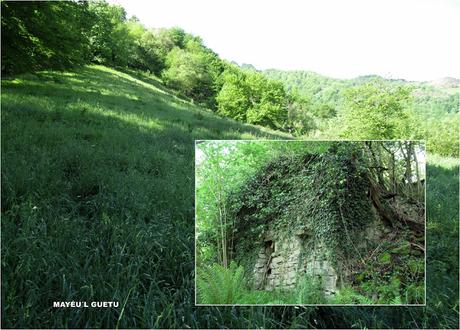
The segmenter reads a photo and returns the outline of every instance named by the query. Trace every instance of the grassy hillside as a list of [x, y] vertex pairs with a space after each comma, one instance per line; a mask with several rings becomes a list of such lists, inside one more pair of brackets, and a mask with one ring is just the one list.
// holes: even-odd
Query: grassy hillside
[[[458, 327], [458, 173], [457, 160], [434, 159], [428, 169], [428, 306], [405, 308], [222, 308], [194, 307], [194, 139], [283, 138], [282, 134], [220, 118], [174, 96], [153, 78], [133, 73], [125, 73], [98, 66], [91, 66], [71, 72], [44, 72], [14, 77], [2, 82], [2, 327], [37, 328], [97, 327], [146, 328], [203, 328], [360, 327], [421, 328]], [[120, 301], [120, 308], [96, 309], [53, 309], [52, 301]]]
[[[91, 66], [72, 72], [43, 72], [33, 75], [25, 75], [2, 81], [2, 312], [5, 327], [115, 327], [167, 327], [193, 323], [192, 319], [181, 319], [177, 314], [193, 318], [193, 251], [194, 139], [281, 138], [281, 134], [223, 119], [169, 94], [158, 81], [148, 77], [123, 73], [99, 66]], [[121, 316], [121, 309], [56, 310], [52, 308], [52, 301], [116, 300], [126, 307]]]

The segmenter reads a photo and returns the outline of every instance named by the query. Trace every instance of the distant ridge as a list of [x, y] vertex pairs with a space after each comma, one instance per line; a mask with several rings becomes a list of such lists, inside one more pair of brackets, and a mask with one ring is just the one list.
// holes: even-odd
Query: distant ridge
[[451, 77], [445, 77], [443, 78], [442, 78], [430, 81], [428, 83], [433, 86], [445, 88], [460, 88], [460, 79]]

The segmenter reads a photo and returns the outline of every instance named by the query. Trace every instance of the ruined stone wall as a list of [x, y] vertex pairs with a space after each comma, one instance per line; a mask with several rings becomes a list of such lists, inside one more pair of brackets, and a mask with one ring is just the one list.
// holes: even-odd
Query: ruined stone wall
[[[296, 285], [298, 280], [304, 276], [313, 277], [319, 277], [323, 286], [325, 295], [330, 295], [335, 293], [340, 286], [342, 281], [347, 277], [345, 270], [335, 267], [327, 256], [327, 251], [323, 243], [315, 241], [311, 235], [302, 231], [294, 234], [276, 235], [271, 231], [267, 231], [257, 246], [258, 252], [254, 268], [254, 285], [256, 289], [263, 290], [286, 289], [293, 289]], [[382, 234], [378, 221], [370, 224], [362, 233], [362, 237], [354, 243], [356, 249], [365, 252], [368, 247], [368, 243], [379, 239]]]
[[[301, 243], [299, 239], [287, 240], [283, 240], [271, 238], [264, 241], [264, 243], [260, 248], [254, 271], [255, 286], [259, 289], [270, 290], [277, 288], [287, 289], [294, 288], [296, 281], [301, 251]], [[272, 242], [275, 247], [271, 250], [267, 248], [267, 242]]]
[[339, 276], [338, 271], [333, 266], [331, 262], [327, 259], [326, 255], [326, 251], [323, 245], [319, 243], [312, 249], [310, 243], [304, 251], [304, 256], [300, 261], [299, 274], [305, 274], [311, 277], [316, 277], [320, 278], [322, 283], [325, 295], [330, 295], [335, 293], [337, 289]]
[[263, 290], [284, 289], [293, 289], [300, 278], [305, 275], [316, 276], [321, 278], [324, 288], [325, 295], [333, 294], [337, 288], [338, 274], [331, 264], [326, 258], [325, 250], [320, 245], [312, 249], [308, 237], [301, 235], [293, 235], [283, 239], [270, 236], [266, 238], [259, 248], [259, 252], [254, 269], [255, 288]]

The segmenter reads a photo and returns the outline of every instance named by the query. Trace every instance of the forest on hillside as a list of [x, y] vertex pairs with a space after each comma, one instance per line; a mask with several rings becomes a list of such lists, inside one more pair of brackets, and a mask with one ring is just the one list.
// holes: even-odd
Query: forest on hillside
[[409, 141], [361, 142], [197, 141], [196, 227], [197, 303], [205, 304], [423, 304], [425, 300], [425, 159], [424, 146], [419, 142]]
[[[428, 149], [433, 152], [445, 155], [454, 155], [458, 147], [457, 143], [459, 126], [458, 116], [460, 107], [460, 79], [447, 78], [442, 81], [418, 82], [383, 78], [378, 76], [365, 76], [352, 79], [335, 79], [319, 75], [313, 72], [297, 71], [267, 70], [263, 72], [268, 78], [281, 81], [287, 90], [301, 96], [303, 100], [308, 106], [307, 116], [298, 118], [298, 125], [310, 135], [323, 138], [329, 138], [338, 136], [357, 138], [361, 137], [356, 133], [346, 132], [347, 128], [341, 121], [348, 120], [355, 121], [355, 128], [364, 124], [367, 119], [356, 122], [355, 115], [359, 114], [352, 106], [358, 95], [361, 96], [366, 93], [376, 93], [385, 97], [388, 93], [396, 96], [406, 110], [399, 113], [391, 113], [398, 108], [394, 106], [387, 108], [392, 116], [406, 116], [403, 120], [408, 122], [412, 131], [410, 138], [425, 139], [438, 142], [429, 143]], [[361, 106], [371, 109], [376, 108], [370, 99], [366, 104], [362, 102]], [[369, 132], [365, 132], [361, 135], [371, 138]], [[353, 128], [353, 124], [349, 122], [349, 127]], [[345, 130], [340, 130], [341, 126]]]
[[[298, 137], [321, 139], [426, 139], [428, 150], [445, 156], [456, 156], [458, 148], [458, 130], [459, 96], [458, 85], [444, 88], [427, 84], [388, 80], [378, 77], [363, 77], [352, 80], [338, 80], [307, 72], [286, 72], [271, 70], [261, 73], [249, 65], [240, 66], [221, 59], [214, 51], [205, 46], [201, 38], [190, 34], [179, 28], [147, 28], [135, 17], [128, 18], [124, 9], [116, 5], [111, 5], [103, 1], [30, 2], [26, 5], [19, 2], [2, 2], [2, 71], [3, 75], [47, 69], [63, 69], [90, 63], [95, 63], [113, 67], [138, 70], [160, 77], [165, 85], [181, 96], [203, 106], [220, 115], [243, 122], [272, 128], [286, 132]], [[381, 128], [381, 122], [385, 122], [385, 127]]]
[[[148, 27], [119, 6], [102, 1], [1, 1], [1, 276], [1, 328], [238, 328], [459, 328], [458, 172], [458, 87], [454, 78], [441, 83], [393, 81], [376, 77], [338, 80], [304, 72], [300, 73], [261, 71], [221, 59], [201, 38], [180, 28]], [[216, 284], [241, 283], [235, 293], [248, 304], [291, 302], [298, 304], [323, 301], [321, 281], [304, 281], [297, 296], [251, 290], [248, 273], [252, 268], [240, 252], [251, 243], [252, 233], [237, 246], [218, 239], [219, 206], [259, 202], [238, 215], [240, 235], [248, 222], [259, 223], [258, 211], [280, 220], [280, 203], [285, 203], [294, 214], [296, 203], [283, 193], [270, 204], [263, 196], [282, 191], [281, 185], [295, 190], [297, 180], [324, 182], [324, 191], [341, 202], [347, 182], [369, 185], [370, 180], [328, 180], [328, 175], [316, 177], [302, 167], [308, 159], [314, 169], [324, 163], [333, 175], [347, 176], [347, 166], [336, 166], [338, 161], [345, 163], [364, 152], [365, 171], [374, 182], [378, 195], [359, 192], [358, 211], [368, 218], [367, 206], [383, 212], [376, 218], [395, 222], [390, 231], [384, 221], [373, 232], [386, 239], [364, 266], [350, 265], [346, 278], [351, 281], [340, 292], [329, 285], [327, 291], [344, 304], [370, 303], [374, 306], [196, 306], [210, 300], [204, 294], [209, 281], [202, 282], [195, 293], [195, 265], [202, 274], [224, 274]], [[195, 182], [195, 140], [271, 140], [275, 139], [296, 140], [319, 140], [320, 144], [292, 144], [293, 151], [280, 146], [238, 145], [242, 162], [235, 162], [229, 171], [231, 198], [225, 189], [220, 203], [214, 203], [212, 194], [195, 203], [195, 186], [202, 197], [213, 177]], [[395, 150], [408, 147], [402, 141], [420, 141], [426, 148], [426, 173], [406, 172], [407, 166], [391, 157]], [[276, 285], [275, 268], [266, 265], [279, 245], [267, 232], [260, 256], [259, 289]], [[379, 166], [366, 145], [356, 153], [353, 148], [332, 148], [330, 140], [355, 140], [394, 140], [383, 145], [372, 145]], [[418, 185], [408, 185], [409, 180], [426, 185], [426, 242], [422, 240], [418, 226], [422, 220], [411, 211], [421, 209]], [[118, 308], [53, 308], [53, 302], [118, 302]], [[324, 205], [333, 226], [337, 218], [337, 204]], [[195, 257], [195, 217], [205, 226], [199, 232], [198, 253]], [[425, 275], [419, 261], [425, 244]], [[244, 185], [257, 188], [258, 196], [251, 195]], [[314, 188], [311, 195], [299, 191], [299, 197], [314, 198]], [[210, 205], [210, 212], [204, 212], [202, 200]], [[328, 271], [323, 259], [317, 268]], [[313, 228], [294, 237], [308, 236]], [[374, 305], [381, 303], [399, 305], [387, 307]], [[280, 172], [292, 174], [284, 179]], [[404, 302], [419, 306], [400, 306]], [[326, 226], [325, 231], [339, 228]]]

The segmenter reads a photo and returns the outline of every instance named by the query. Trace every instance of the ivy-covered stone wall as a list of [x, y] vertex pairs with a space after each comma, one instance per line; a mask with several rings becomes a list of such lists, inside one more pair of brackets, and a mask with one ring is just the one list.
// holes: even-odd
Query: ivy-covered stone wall
[[[273, 231], [267, 231], [264, 235], [264, 239], [258, 243], [256, 249], [258, 252], [254, 263], [251, 268], [253, 269], [254, 288], [262, 290], [287, 289], [294, 289], [297, 283], [305, 274], [310, 278], [315, 278], [319, 279], [324, 291], [324, 295], [333, 295], [341, 285], [343, 285], [348, 276], [348, 270], [339, 262], [332, 262], [328, 256], [329, 255], [327, 247], [321, 242], [315, 242], [311, 233], [299, 232], [290, 235], [283, 235], [283, 233], [274, 234]], [[378, 222], [373, 222], [362, 231], [360, 241], [356, 243], [356, 248], [359, 253], [366, 254], [372, 243], [379, 239], [382, 232]], [[349, 263], [357, 262], [357, 258], [350, 258]]]
[[260, 246], [256, 262], [254, 266], [254, 277], [255, 287], [258, 289], [272, 290], [276, 288], [289, 289], [294, 288], [297, 279], [302, 243], [297, 236], [290, 240], [284, 239], [271, 234], [268, 234]]
[[[293, 289], [301, 277], [306, 274], [312, 277], [316, 277], [320, 278], [326, 295], [335, 293], [337, 286], [338, 275], [336, 270], [333, 266], [327, 259], [322, 246], [317, 246], [315, 250], [306, 250], [310, 242], [304, 241], [310, 239], [300, 235], [296, 235], [290, 238], [278, 239], [271, 238], [263, 242], [262, 246], [260, 247], [257, 260], [254, 266], [254, 276], [255, 288], [267, 290], [280, 289]], [[267, 247], [267, 243], [274, 246], [274, 251]]]
[[292, 289], [303, 275], [307, 275], [320, 277], [326, 294], [332, 294], [341, 282], [347, 279], [347, 270], [357, 261], [358, 257], [368, 246], [367, 241], [369, 232], [378, 232], [376, 215], [369, 197], [369, 183], [365, 174], [367, 164], [360, 148], [355, 148], [352, 142], [345, 145], [333, 145], [327, 153], [284, 156], [273, 160], [241, 187], [240, 191], [228, 201], [236, 221], [234, 256], [237, 261], [249, 268], [252, 273], [254, 288], [269, 290], [276, 288]]

